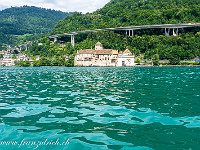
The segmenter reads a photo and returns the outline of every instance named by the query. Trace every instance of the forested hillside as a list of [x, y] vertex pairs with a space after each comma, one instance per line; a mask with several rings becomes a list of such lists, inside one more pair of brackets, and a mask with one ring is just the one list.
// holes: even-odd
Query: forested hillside
[[[43, 35], [39, 35], [49, 32], [51, 32], [52, 28], [56, 25], [59, 20], [61, 20], [71, 13], [67, 13], [59, 11], [52, 10], [50, 9], [40, 8], [32, 6], [24, 6], [20, 7], [14, 7], [10, 8], [0, 11], [0, 48], [1, 50], [3, 44], [13, 45], [13, 46], [17, 44], [21, 44], [27, 40], [31, 39], [34, 40], [41, 37]], [[22, 40], [21, 36], [19, 38], [15, 35], [23, 35], [25, 34], [29, 34], [29, 36], [24, 36]]]
[[111, 0], [111, 2], [106, 5], [102, 8], [93, 13], [84, 15], [80, 13], [76, 13], [75, 15], [69, 16], [62, 20], [57, 24], [53, 30], [54, 34], [59, 33], [73, 31], [78, 31], [88, 29], [104, 28], [111, 27], [115, 27], [135, 25], [143, 25], [158, 24], [177, 23], [200, 22], [200, 0], [142, 0]]
[[[58, 23], [53, 30], [52, 34], [64, 33], [65, 32], [79, 31], [88, 29], [92, 29], [113, 27], [128, 26], [139, 25], [158, 24], [179, 23], [183, 23], [200, 22], [200, 0], [150, 0], [146, 1], [136, 0], [112, 0], [104, 7], [94, 12], [85, 14], [78, 13], [68, 16], [64, 19], [58, 22]], [[194, 58], [196, 56], [200, 56], [200, 48], [199, 44], [200, 40], [200, 28], [185, 28], [184, 30], [180, 30], [180, 34], [176, 38], [175, 36], [165, 37], [163, 29], [159, 29], [137, 30], [134, 37], [126, 36], [125, 32], [121, 31], [115, 31], [92, 33], [88, 34], [76, 35], [76, 45], [74, 49], [68, 51], [71, 53], [81, 49], [94, 47], [95, 43], [99, 41], [103, 44], [105, 48], [110, 48], [124, 51], [127, 47], [134, 53], [138, 56], [142, 53], [145, 59], [151, 59], [152, 55], [158, 54], [161, 60], [162, 59], [181, 60]], [[45, 55], [36, 46], [35, 49], [32, 49], [27, 53], [32, 54], [36, 52], [42, 56], [47, 56], [47, 51]], [[63, 38], [60, 40], [66, 40], [66, 42], [70, 42], [70, 38]], [[52, 48], [50, 52], [56, 54], [56, 50], [52, 51]]]
[[5, 34], [10, 34], [21, 35], [29, 33], [30, 34], [36, 33], [47, 32], [51, 31], [51, 30], [59, 20], [61, 20], [66, 17], [69, 13], [65, 13], [60, 11], [51, 10], [51, 9], [40, 8], [32, 6], [24, 6], [22, 7], [14, 7], [10, 8], [0, 11], [0, 32], [4, 33]]

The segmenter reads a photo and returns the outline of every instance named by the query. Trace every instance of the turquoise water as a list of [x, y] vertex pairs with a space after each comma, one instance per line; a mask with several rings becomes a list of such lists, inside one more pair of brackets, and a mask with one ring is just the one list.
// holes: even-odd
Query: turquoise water
[[75, 150], [111, 149], [115, 150], [172, 149], [200, 149], [200, 67], [148, 68], [63, 68], [42, 67], [40, 68], [0, 68], [0, 149], [41, 149], [56, 150], [60, 149]]

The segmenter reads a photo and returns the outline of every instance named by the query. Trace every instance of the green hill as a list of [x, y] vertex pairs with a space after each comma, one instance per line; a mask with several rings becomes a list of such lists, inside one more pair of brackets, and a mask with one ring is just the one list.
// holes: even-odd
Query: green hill
[[0, 32], [1, 32], [5, 34], [10, 34], [21, 35], [29, 33], [30, 34], [39, 33], [43, 32], [43, 33], [51, 31], [52, 29], [59, 20], [61, 20], [71, 13], [67, 13], [59, 11], [52, 10], [50, 9], [40, 8], [32, 6], [23, 6], [21, 7], [14, 7], [10, 8], [0, 11]]
[[112, 0], [101, 9], [98, 10], [93, 13], [84, 15], [80, 13], [76, 13], [75, 15], [67, 17], [58, 23], [53, 30], [53, 34], [65, 32], [99, 28], [118, 27], [122, 26], [139, 25], [162, 24], [173, 23], [177, 23], [200, 22], [200, 0]]
[[32, 41], [42, 37], [46, 35], [46, 33], [51, 32], [53, 27], [57, 24], [58, 21], [63, 19], [64, 18], [68, 15], [74, 13], [67, 13], [59, 11], [52, 10], [50, 9], [40, 8], [32, 6], [23, 6], [21, 7], [14, 7], [10, 8], [0, 11], [0, 49], [2, 49], [3, 44], [12, 45], [12, 46], [25, 43], [28, 41]]
[[[53, 30], [52, 34], [54, 34], [91, 29], [126, 26], [158, 24], [179, 23], [183, 23], [200, 22], [200, 0], [112, 0], [102, 8], [92, 13], [83, 14], [79, 13], [73, 14], [58, 22], [58, 23]], [[176, 64], [179, 60], [190, 59], [196, 56], [200, 56], [200, 28], [186, 28], [180, 32], [179, 36], [175, 36], [165, 37], [163, 29], [155, 29], [137, 30], [134, 37], [128, 36], [122, 31], [111, 31], [107, 32], [101, 31], [97, 33], [93, 33], [78, 35], [76, 35], [76, 47], [73, 49], [67, 51], [71, 53], [77, 50], [94, 47], [95, 43], [99, 41], [103, 44], [105, 48], [110, 48], [124, 51], [127, 47], [137, 56], [144, 53], [144, 59], [151, 59], [152, 55], [158, 54], [161, 59], [169, 59]], [[47, 49], [38, 48], [37, 46], [29, 50], [28, 54], [45, 56], [46, 57], [51, 57], [59, 54], [53, 44], [50, 49], [46, 44], [48, 40], [43, 44]], [[69, 37], [59, 39], [67, 42], [71, 42]], [[66, 48], [63, 48], [63, 53], [59, 49], [59, 53], [63, 55]]]

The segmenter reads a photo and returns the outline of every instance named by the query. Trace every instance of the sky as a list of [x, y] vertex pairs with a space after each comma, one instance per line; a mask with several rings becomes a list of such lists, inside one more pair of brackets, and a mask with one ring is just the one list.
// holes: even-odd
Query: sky
[[33, 6], [45, 8], [51, 9], [58, 10], [65, 12], [73, 12], [75, 11], [84, 13], [91, 12], [92, 12], [100, 8], [101, 8], [111, 0], [0, 0], [0, 10], [4, 10], [2, 9], [18, 6], [22, 6], [24, 5]]

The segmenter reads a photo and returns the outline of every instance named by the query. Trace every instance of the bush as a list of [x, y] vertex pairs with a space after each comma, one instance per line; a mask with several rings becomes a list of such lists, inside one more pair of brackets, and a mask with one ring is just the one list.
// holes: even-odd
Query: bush
[[158, 54], [154, 54], [152, 58], [153, 64], [157, 66], [158, 64], [159, 66], [159, 55]]
[[34, 67], [40, 67], [41, 66], [39, 61], [34, 61], [33, 64]]
[[30, 61], [26, 60], [27, 61], [23, 62], [22, 66], [27, 67], [31, 66], [30, 65]]
[[140, 63], [140, 61], [138, 57], [137, 60], [134, 62], [139, 65]]
[[172, 65], [179, 65], [180, 63], [180, 58], [176, 57], [171, 57], [169, 60], [169, 64]]
[[181, 62], [180, 65], [200, 65], [200, 63], [198, 62]]

